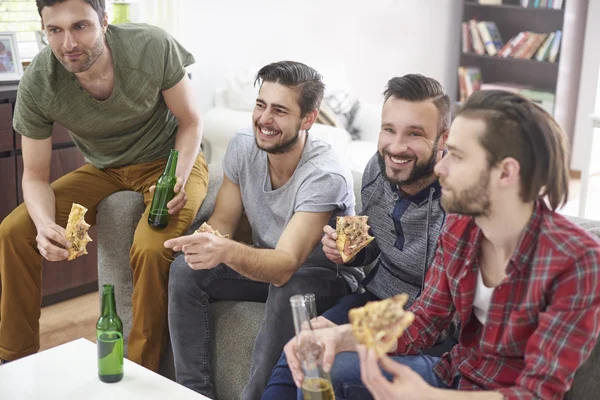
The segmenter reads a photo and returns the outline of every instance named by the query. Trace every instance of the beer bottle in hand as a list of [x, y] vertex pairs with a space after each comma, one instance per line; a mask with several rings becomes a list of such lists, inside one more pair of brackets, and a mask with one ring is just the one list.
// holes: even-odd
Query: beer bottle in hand
[[118, 316], [116, 310], [114, 291], [114, 285], [103, 285], [102, 300], [102, 312], [97, 322], [96, 329], [98, 356], [98, 375], [100, 380], [104, 382], [111, 383], [120, 381], [123, 376], [124, 350], [123, 337], [123, 327], [122, 322]]
[[169, 217], [167, 203], [172, 200], [175, 195], [174, 189], [176, 182], [176, 178], [175, 174], [178, 158], [178, 150], [172, 149], [169, 156], [164, 172], [159, 178], [156, 185], [148, 218], [148, 222], [151, 227], [158, 229], [163, 229], [168, 225]]
[[312, 329], [310, 322], [309, 310], [307, 306], [307, 302], [304, 295], [295, 295], [290, 298], [290, 303], [292, 310], [297, 343], [297, 353], [302, 365], [304, 376], [304, 380], [301, 389], [305, 400], [334, 400], [335, 397], [331, 380], [329, 374], [324, 371], [322, 367], [323, 359], [323, 346], [318, 340]]

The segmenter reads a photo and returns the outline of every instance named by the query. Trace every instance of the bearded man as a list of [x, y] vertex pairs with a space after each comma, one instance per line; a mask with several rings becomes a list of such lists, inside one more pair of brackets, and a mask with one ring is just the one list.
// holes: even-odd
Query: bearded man
[[[440, 83], [434, 79], [417, 74], [391, 78], [383, 95], [385, 100], [382, 111], [382, 120], [377, 152], [368, 163], [363, 174], [361, 194], [363, 208], [359, 214], [369, 216], [370, 233], [375, 239], [352, 259], [344, 264], [337, 248], [335, 227], [326, 225], [323, 229], [325, 234], [322, 239], [323, 251], [329, 259], [336, 264], [357, 267], [376, 263], [361, 284], [363, 290], [345, 297], [315, 321], [314, 328], [348, 324], [348, 310], [363, 306], [368, 302], [388, 298], [400, 293], [407, 293], [409, 297], [408, 304], [412, 304], [422, 291], [427, 270], [434, 257], [438, 238], [446, 215], [440, 204], [441, 190], [434, 168], [437, 161], [442, 157], [451, 119], [451, 102]], [[263, 399], [293, 398], [297, 389], [286, 361], [286, 357], [283, 353], [271, 376]], [[440, 355], [456, 344], [453, 327], [442, 335], [434, 347], [424, 350], [425, 354]]]

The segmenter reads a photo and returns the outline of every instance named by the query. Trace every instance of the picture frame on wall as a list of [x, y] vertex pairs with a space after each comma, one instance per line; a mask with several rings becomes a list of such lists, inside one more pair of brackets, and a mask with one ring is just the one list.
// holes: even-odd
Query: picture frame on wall
[[0, 84], [14, 83], [19, 81], [23, 74], [23, 69], [19, 53], [16, 32], [0, 32]]

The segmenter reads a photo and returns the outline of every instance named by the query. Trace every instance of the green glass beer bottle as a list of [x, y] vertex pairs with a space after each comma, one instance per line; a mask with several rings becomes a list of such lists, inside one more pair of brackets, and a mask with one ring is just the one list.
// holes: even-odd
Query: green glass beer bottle
[[97, 322], [96, 329], [98, 356], [98, 375], [100, 380], [104, 382], [111, 383], [120, 381], [123, 376], [124, 350], [123, 335], [123, 327], [122, 322], [118, 316], [116, 310], [114, 291], [114, 285], [103, 285], [102, 302], [102, 312]]
[[158, 229], [163, 229], [168, 225], [169, 217], [167, 203], [172, 200], [175, 195], [174, 189], [176, 182], [176, 178], [175, 174], [178, 158], [178, 150], [172, 149], [169, 156], [164, 172], [159, 178], [155, 188], [154, 194], [148, 218], [148, 222], [151, 227]]

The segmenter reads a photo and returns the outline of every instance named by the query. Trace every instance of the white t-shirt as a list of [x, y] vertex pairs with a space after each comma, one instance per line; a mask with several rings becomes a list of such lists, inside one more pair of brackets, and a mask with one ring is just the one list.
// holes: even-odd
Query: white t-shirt
[[473, 306], [475, 315], [483, 326], [485, 324], [492, 294], [494, 288], [489, 288], [485, 286], [483, 282], [481, 270], [479, 268], [478, 272], [477, 283], [474, 300]]

